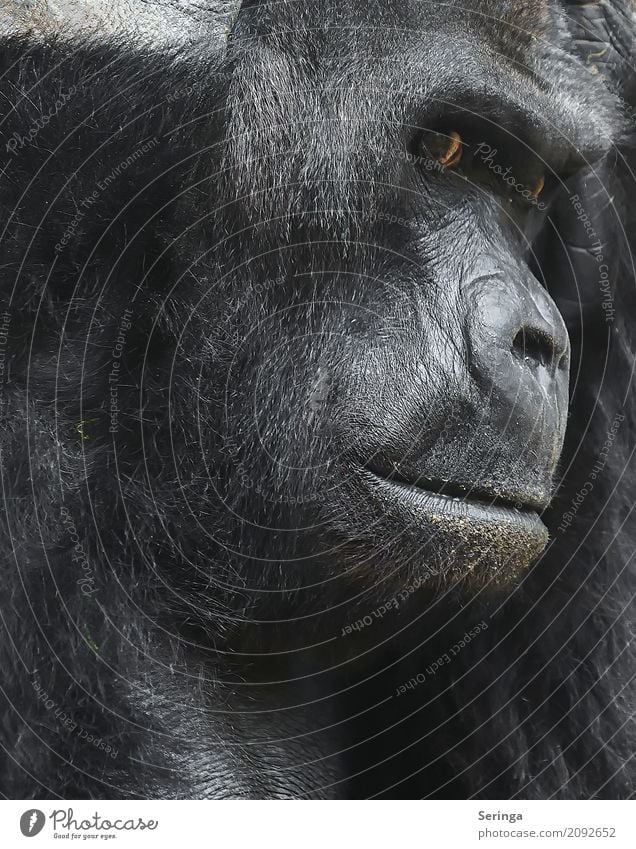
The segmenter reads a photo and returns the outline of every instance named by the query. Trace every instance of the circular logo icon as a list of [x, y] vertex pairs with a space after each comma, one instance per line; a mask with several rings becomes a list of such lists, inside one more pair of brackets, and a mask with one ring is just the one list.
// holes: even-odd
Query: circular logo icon
[[35, 809], [31, 809], [23, 813], [20, 819], [20, 829], [23, 835], [27, 837], [33, 837], [40, 833], [45, 823], [45, 815], [41, 810]]

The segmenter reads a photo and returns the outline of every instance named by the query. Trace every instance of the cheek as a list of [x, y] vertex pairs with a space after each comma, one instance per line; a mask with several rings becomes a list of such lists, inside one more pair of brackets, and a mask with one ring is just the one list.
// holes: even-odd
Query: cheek
[[419, 298], [396, 310], [391, 303], [385, 309], [385, 315], [363, 333], [351, 338], [340, 359], [334, 358], [334, 384], [337, 388], [330, 411], [332, 430], [344, 444], [351, 446], [357, 457], [372, 452], [408, 453], [415, 438], [420, 445], [427, 432], [438, 432], [441, 422], [448, 420], [449, 409], [467, 398], [467, 373], [461, 351], [462, 335], [455, 331], [455, 312], [448, 306], [437, 315], [418, 292]]
[[338, 330], [319, 326], [305, 308], [289, 308], [275, 311], [252, 326], [235, 350], [226, 378], [223, 431], [225, 440], [240, 444], [235, 452], [247, 474], [269, 490], [296, 487], [300, 480], [316, 474], [328, 464], [331, 447], [330, 425], [334, 403], [339, 394], [340, 364], [345, 359], [346, 337]]
[[451, 345], [450, 330], [456, 323], [454, 306], [438, 296], [434, 304], [426, 287], [398, 287], [369, 282], [367, 292], [334, 286], [329, 295], [313, 302], [279, 306], [242, 323], [247, 328], [233, 353], [223, 391], [226, 433], [240, 435], [255, 473], [279, 480], [322, 475], [341, 463], [343, 456], [365, 457], [382, 448], [407, 452], [412, 435], [437, 428], [436, 421], [447, 417], [448, 399], [462, 394], [458, 378], [457, 343]]

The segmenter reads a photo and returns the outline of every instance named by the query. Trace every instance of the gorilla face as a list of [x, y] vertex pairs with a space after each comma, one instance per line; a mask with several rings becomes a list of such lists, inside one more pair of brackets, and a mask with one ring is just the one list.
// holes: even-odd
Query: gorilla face
[[[550, 222], [550, 203], [566, 176], [597, 161], [619, 133], [617, 104], [599, 79], [586, 73], [563, 41], [565, 11], [559, 6], [495, 3], [348, 2], [342, 10], [313, 0], [276, 4], [220, 2], [196, 37], [202, 60], [182, 76], [197, 96], [185, 123], [185, 188], [169, 188], [171, 215], [180, 203], [167, 278], [177, 301], [181, 363], [167, 367], [174, 385], [169, 418], [160, 408], [154, 432], [139, 447], [129, 436], [141, 417], [136, 395], [130, 414], [133, 424], [116, 438], [118, 454], [146, 453], [151, 484], [181, 493], [172, 506], [175, 527], [183, 528], [183, 510], [193, 515], [190, 550], [224, 563], [248, 585], [333, 586], [341, 598], [343, 579], [363, 588], [415, 580], [504, 584], [540, 554], [549, 536], [541, 517], [555, 490], [567, 416], [569, 337], [549, 291], [562, 288], [537, 247]], [[131, 353], [133, 379], [150, 397], [162, 379], [162, 364], [152, 364], [162, 338], [140, 374]], [[112, 5], [122, 25], [134, 22], [156, 43], [155, 26]], [[179, 121], [172, 90], [170, 106], [154, 101], [148, 113], [166, 108], [169, 126]], [[151, 230], [166, 200], [161, 190], [145, 220]], [[94, 190], [93, 162], [87, 159], [88, 190]], [[156, 21], [163, 4], [150, 3], [146, 11]], [[83, 124], [70, 107], [59, 118]], [[144, 248], [151, 256], [156, 237], [153, 231]], [[115, 156], [114, 166], [131, 153], [128, 148]], [[139, 191], [151, 195], [154, 176]], [[185, 286], [196, 280], [191, 304]], [[73, 221], [73, 204], [63, 214]]]
[[[523, 20], [525, 3], [513, 8], [509, 22], [488, 18], [488, 5], [361, 4], [342, 21], [335, 10], [307, 2], [243, 8], [229, 48], [237, 67], [230, 88], [221, 170], [225, 196], [234, 199], [207, 219], [200, 250], [209, 255], [210, 233], [229, 234], [216, 250], [220, 275], [233, 268], [224, 301], [233, 305], [222, 326], [239, 323], [246, 331], [222, 368], [215, 344], [212, 382], [220, 382], [225, 420], [215, 425], [230, 453], [220, 483], [224, 504], [237, 524], [236, 550], [244, 557], [284, 562], [288, 577], [298, 564], [323, 563], [332, 576], [334, 560], [355, 584], [442, 576], [500, 583], [528, 565], [543, 549], [549, 536], [540, 516], [551, 499], [567, 419], [569, 343], [563, 320], [542, 281], [542, 258], [533, 251], [534, 239], [548, 223], [551, 196], [567, 174], [598, 158], [610, 144], [612, 104], [592, 79], [585, 91], [580, 85], [580, 67], [569, 68], [555, 45], [556, 13], [545, 8], [536, 20]], [[558, 88], [551, 79], [551, 50], [560, 68]], [[213, 174], [204, 162], [202, 180]], [[230, 295], [241, 290], [238, 307]]]

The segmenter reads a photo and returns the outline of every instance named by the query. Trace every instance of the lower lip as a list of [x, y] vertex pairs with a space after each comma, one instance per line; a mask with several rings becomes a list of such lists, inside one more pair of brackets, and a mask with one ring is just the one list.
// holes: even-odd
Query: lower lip
[[460, 520], [499, 526], [512, 526], [519, 531], [526, 531], [532, 534], [545, 533], [546, 527], [535, 510], [478, 501], [463, 499], [429, 491], [416, 486], [398, 481], [392, 481], [369, 472], [373, 478], [375, 491], [393, 502], [402, 501], [437, 520]]

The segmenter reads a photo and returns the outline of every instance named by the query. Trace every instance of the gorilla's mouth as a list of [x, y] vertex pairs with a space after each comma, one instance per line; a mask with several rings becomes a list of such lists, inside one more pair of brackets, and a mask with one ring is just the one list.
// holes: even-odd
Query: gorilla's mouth
[[539, 515], [548, 505], [531, 497], [508, 498], [488, 492], [476, 486], [468, 486], [455, 482], [414, 475], [409, 477], [395, 470], [387, 472], [376, 467], [365, 466], [365, 473], [372, 477], [375, 493], [395, 504], [405, 503], [439, 519], [473, 521], [481, 523], [515, 526], [519, 530], [525, 529], [535, 533], [540, 530], [545, 532], [545, 527]]

